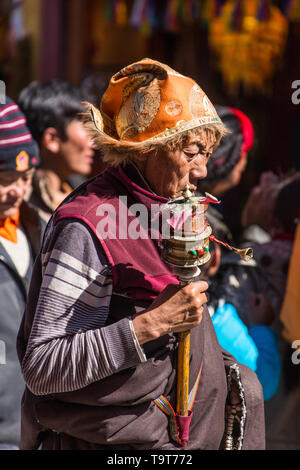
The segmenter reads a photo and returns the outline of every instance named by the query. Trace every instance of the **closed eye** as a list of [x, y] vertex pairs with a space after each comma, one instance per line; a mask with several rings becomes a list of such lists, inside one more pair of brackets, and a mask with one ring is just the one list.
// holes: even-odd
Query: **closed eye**
[[190, 159], [192, 159], [198, 155], [198, 153], [192, 153], [184, 152], [185, 156], [189, 158]]
[[[185, 156], [190, 160], [194, 159], [196, 157], [201, 154], [200, 153], [200, 152], [198, 153], [192, 153], [184, 152]], [[213, 152], [208, 152], [204, 155], [203, 155], [208, 161], [212, 154], [212, 153]]]

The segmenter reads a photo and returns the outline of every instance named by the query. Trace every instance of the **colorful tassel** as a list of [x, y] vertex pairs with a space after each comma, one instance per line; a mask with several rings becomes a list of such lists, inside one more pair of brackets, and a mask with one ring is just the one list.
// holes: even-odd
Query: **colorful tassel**
[[257, 16], [256, 16], [259, 22], [263, 22], [269, 20], [270, 16], [270, 0], [260, 0], [260, 2], [258, 4], [257, 12]]
[[147, 0], [135, 0], [131, 13], [129, 21], [130, 25], [135, 28], [140, 28], [142, 24], [146, 5], [147, 4]]
[[104, 20], [108, 22], [113, 22], [114, 18], [114, 1], [108, 0], [107, 1], [104, 10]]

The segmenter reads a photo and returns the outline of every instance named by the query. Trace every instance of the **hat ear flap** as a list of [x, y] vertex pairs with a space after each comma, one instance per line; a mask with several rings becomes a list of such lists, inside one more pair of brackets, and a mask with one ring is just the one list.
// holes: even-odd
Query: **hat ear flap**
[[94, 124], [98, 131], [103, 132], [104, 128], [104, 125], [102, 116], [99, 110], [92, 105], [89, 106], [91, 106], [90, 111], [92, 120]]
[[103, 132], [104, 126], [104, 122], [101, 114], [99, 110], [89, 102], [82, 102], [83, 106], [84, 106], [85, 110], [81, 115], [83, 123], [87, 124], [92, 122], [94, 126], [93, 128], [93, 125], [91, 129], [90, 127], [90, 131], [95, 130], [94, 128], [95, 127], [98, 132]]

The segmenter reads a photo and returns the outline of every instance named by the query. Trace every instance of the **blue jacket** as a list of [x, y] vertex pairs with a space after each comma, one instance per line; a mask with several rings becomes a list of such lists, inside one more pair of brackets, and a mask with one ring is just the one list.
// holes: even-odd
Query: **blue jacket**
[[237, 361], [249, 367], [255, 371], [263, 387], [264, 399], [266, 401], [273, 397], [278, 389], [281, 370], [281, 365], [276, 335], [269, 327], [262, 325], [256, 325], [248, 329], [239, 317], [237, 311], [233, 305], [226, 303], [221, 306], [219, 306], [212, 317], [212, 320], [220, 345], [237, 359]]

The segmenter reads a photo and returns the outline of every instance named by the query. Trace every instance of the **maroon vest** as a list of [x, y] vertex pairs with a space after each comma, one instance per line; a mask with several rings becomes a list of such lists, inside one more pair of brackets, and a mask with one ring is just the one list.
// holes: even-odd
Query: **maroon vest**
[[[101, 244], [112, 269], [114, 289], [115, 293], [126, 294], [133, 299], [153, 300], [169, 283], [178, 284], [177, 278], [173, 275], [169, 267], [161, 260], [159, 242], [161, 235], [151, 224], [151, 208], [156, 209], [163, 203], [167, 202], [167, 199], [154, 194], [133, 182], [120, 167], [108, 169], [102, 174], [87, 185], [85, 192], [70, 202], [65, 204], [58, 209], [54, 218], [54, 224], [65, 218], [76, 218], [84, 222], [96, 236]], [[134, 213], [137, 208], [136, 204], [141, 204], [144, 217], [137, 217]], [[138, 239], [134, 239], [127, 234], [127, 233], [140, 234]], [[156, 239], [152, 239], [154, 232]]]

